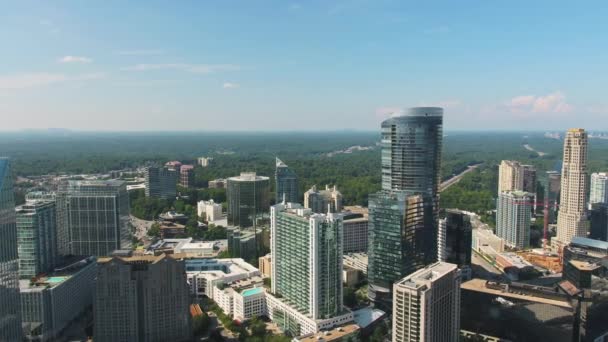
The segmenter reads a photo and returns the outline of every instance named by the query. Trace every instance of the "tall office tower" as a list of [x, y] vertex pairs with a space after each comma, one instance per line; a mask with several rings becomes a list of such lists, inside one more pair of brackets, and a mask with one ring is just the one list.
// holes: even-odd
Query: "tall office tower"
[[593, 173], [591, 176], [590, 193], [590, 197], [589, 204], [600, 203], [608, 203], [608, 173]]
[[0, 304], [0, 341], [21, 341], [22, 336], [22, 332], [20, 310], [18, 257], [17, 238], [15, 207], [12, 178], [9, 160], [5, 158], [0, 158]]
[[163, 254], [159, 256], [114, 257], [98, 259], [98, 269], [94, 305], [94, 341], [99, 342], [130, 341], [148, 342], [155, 341], [188, 341], [191, 337], [190, 317], [189, 313], [190, 295], [186, 277], [184, 262]]
[[507, 245], [512, 247], [521, 249], [528, 248], [530, 244], [530, 235], [531, 213], [533, 195], [529, 193], [520, 191], [505, 191], [499, 194], [497, 201], [496, 228], [496, 235], [504, 240]]
[[283, 298], [299, 311], [315, 320], [331, 318], [339, 315], [342, 311], [342, 215], [333, 213], [323, 214], [316, 214], [298, 204], [288, 203], [271, 206], [271, 252], [272, 292]]
[[460, 210], [454, 209], [446, 209], [446, 217], [440, 221], [439, 235], [440, 235], [438, 246], [439, 250], [439, 261], [455, 264], [462, 270], [467, 273], [467, 277], [470, 272], [471, 258], [472, 234], [472, 226], [470, 216], [466, 213]]
[[297, 177], [294, 171], [292, 170], [283, 162], [280, 159], [276, 158], [276, 167], [275, 172], [276, 190], [275, 203], [280, 203], [284, 201], [287, 203], [299, 203], [299, 199], [298, 182]]
[[40, 193], [28, 193], [26, 197], [26, 203], [16, 208], [16, 216], [19, 262], [19, 272], [21, 278], [31, 278], [40, 273], [47, 273], [56, 265], [57, 259], [57, 245], [56, 214], [55, 195], [50, 193], [46, 196]]
[[586, 237], [588, 229], [588, 222], [586, 216], [586, 193], [588, 188], [587, 169], [588, 139], [587, 134], [583, 129], [568, 129], [564, 142], [564, 150], [562, 175], [560, 209], [558, 214], [557, 231], [557, 244], [562, 246], [570, 243], [573, 237]]
[[129, 198], [124, 181], [114, 180], [91, 180], [89, 181], [69, 181], [60, 185], [56, 199], [57, 212], [58, 250], [60, 255], [84, 255], [105, 256], [118, 249], [127, 249], [131, 247], [131, 238], [129, 226]]
[[261, 222], [267, 220], [270, 205], [269, 196], [269, 178], [264, 176], [259, 176], [254, 172], [242, 173], [239, 176], [231, 177], [227, 179], [227, 217], [228, 225], [244, 228], [254, 226]]
[[191, 188], [195, 186], [194, 167], [193, 165], [182, 165], [180, 169], [180, 185], [185, 188]]
[[560, 194], [561, 184], [561, 174], [557, 171], [548, 171], [546, 174], [545, 195], [545, 199], [548, 203], [549, 207], [549, 223], [556, 223], [558, 204]]
[[329, 212], [336, 213], [341, 211], [343, 206], [342, 202], [343, 200], [342, 194], [339, 192], [336, 186], [330, 187], [327, 184], [324, 190], [319, 190], [315, 184], [312, 188], [305, 192], [304, 197], [304, 207], [310, 209], [316, 213], [327, 213], [329, 209]]
[[393, 299], [392, 342], [455, 342], [459, 341], [460, 321], [460, 286], [461, 280], [459, 271], [456, 265], [442, 262], [437, 262], [406, 277], [394, 284]]
[[[422, 195], [409, 195], [401, 190], [394, 192], [381, 192], [369, 195], [369, 224], [368, 259], [368, 296], [378, 306], [386, 310], [390, 310], [391, 292], [393, 283], [401, 278], [414, 272], [437, 260], [437, 240], [431, 241], [425, 225], [425, 216], [429, 214]], [[429, 253], [431, 243], [436, 247]]]
[[177, 190], [176, 191], [177, 179], [177, 173], [175, 170], [171, 170], [165, 167], [152, 166], [145, 169], [145, 184], [146, 188], [145, 191], [146, 197], [151, 197], [167, 199], [175, 198]]
[[370, 290], [367, 294], [375, 301], [383, 299], [390, 302], [393, 282], [437, 260], [438, 206], [443, 132], [442, 134], [443, 109], [435, 107], [410, 108], [407, 113], [395, 115], [381, 123], [382, 135], [381, 146], [382, 192], [370, 196], [370, 223], [369, 264]]
[[593, 203], [590, 207], [589, 215], [590, 221], [590, 233], [589, 238], [604, 241], [608, 241], [608, 203]]

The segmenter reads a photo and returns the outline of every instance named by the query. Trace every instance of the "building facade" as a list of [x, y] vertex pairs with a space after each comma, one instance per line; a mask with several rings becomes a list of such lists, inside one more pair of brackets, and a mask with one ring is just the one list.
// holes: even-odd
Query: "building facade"
[[338, 214], [316, 214], [298, 204], [275, 204], [271, 209], [271, 247], [272, 291], [274, 295], [279, 295], [291, 304], [298, 311], [309, 316], [314, 320], [331, 318], [342, 313], [342, 217]]
[[590, 224], [590, 231], [589, 238], [604, 241], [608, 241], [608, 203], [595, 203], [591, 204], [589, 212]]
[[211, 157], [199, 157], [197, 160], [198, 165], [199, 165], [202, 167], [207, 167], [212, 164], [213, 158]]
[[506, 191], [499, 194], [497, 201], [496, 228], [496, 235], [504, 240], [508, 246], [520, 249], [524, 249], [530, 247], [530, 235], [531, 213], [533, 195], [529, 193], [520, 191]]
[[608, 173], [602, 172], [604, 173], [592, 173], [590, 180], [590, 197], [589, 204], [600, 203], [608, 203]]
[[56, 200], [57, 212], [58, 250], [61, 255], [84, 255], [105, 256], [118, 249], [127, 249], [131, 247], [131, 238], [129, 226], [129, 196], [127, 192], [125, 182], [116, 180], [103, 181], [98, 179], [89, 181], [69, 181], [60, 185]]
[[368, 227], [369, 219], [362, 214], [357, 214], [345, 213], [343, 223], [343, 253], [351, 253], [362, 252], [366, 253], [368, 248], [368, 242], [369, 234]]
[[267, 221], [269, 213], [270, 202], [269, 197], [269, 177], [259, 176], [254, 173], [241, 173], [241, 176], [231, 177], [227, 180], [228, 221], [228, 225], [237, 226], [244, 228], [255, 226], [262, 222]]
[[231, 256], [237, 258], [242, 258], [246, 260], [251, 260], [259, 257], [258, 252], [263, 242], [263, 230], [244, 229], [239, 227], [229, 227], [227, 230], [227, 238], [228, 250]]
[[0, 158], [0, 304], [0, 341], [20, 341], [22, 337], [21, 317], [20, 313], [19, 290], [19, 269], [16, 220], [12, 175], [8, 158]]
[[190, 298], [184, 262], [164, 255], [156, 256], [99, 258], [94, 304], [94, 338], [95, 342], [138, 341], [189, 341], [191, 337], [191, 324], [189, 310]]
[[439, 248], [439, 261], [455, 264], [461, 269], [461, 273], [469, 272], [471, 264], [472, 230], [471, 217], [466, 213], [456, 209], [446, 209], [446, 217], [440, 221], [440, 228], [438, 248]]
[[537, 182], [537, 172], [534, 166], [530, 165], [522, 165], [520, 162], [511, 160], [502, 160], [499, 169], [499, 187], [498, 192], [509, 191], [523, 191], [536, 194]]
[[329, 212], [336, 213], [342, 211], [342, 194], [338, 190], [336, 186], [330, 187], [326, 184], [325, 190], [319, 190], [315, 184], [312, 188], [305, 192], [304, 197], [304, 207], [311, 209], [315, 213], [325, 213]]
[[211, 222], [219, 220], [222, 218], [222, 205], [219, 203], [215, 203], [213, 199], [207, 201], [199, 201], [197, 204], [197, 214], [199, 218], [207, 222]]
[[555, 224], [557, 219], [558, 204], [560, 196], [561, 184], [561, 173], [554, 171], [548, 171], [546, 175], [544, 187], [545, 187], [545, 200], [547, 203], [549, 211], [549, 224]]
[[588, 187], [587, 162], [588, 152], [588, 136], [584, 129], [577, 128], [568, 130], [564, 142], [563, 166], [562, 171], [560, 209], [558, 214], [557, 229], [557, 244], [563, 246], [569, 244], [573, 237], [586, 237], [588, 230], [588, 223], [586, 215], [586, 195]]
[[56, 209], [54, 196], [44, 199], [33, 199], [27, 198], [25, 204], [16, 208], [16, 212], [19, 261], [19, 272], [21, 278], [31, 278], [42, 272], [48, 272], [55, 266], [58, 254], [57, 250]]
[[299, 203], [300, 201], [299, 195], [298, 180], [294, 171], [292, 170], [283, 162], [280, 159], [276, 158], [275, 179], [276, 184], [275, 191], [275, 203], [279, 203], [284, 201], [287, 203]]
[[174, 198], [176, 197], [177, 189], [177, 171], [165, 167], [151, 166], [146, 168], [145, 173], [145, 191], [146, 197], [151, 197], [167, 199]]
[[460, 326], [460, 273], [456, 265], [442, 262], [438, 262], [416, 272], [395, 283], [393, 293], [393, 301], [392, 342], [458, 342]]
[[185, 188], [193, 188], [195, 185], [194, 166], [192, 165], [182, 165], [179, 172], [180, 174], [180, 186], [184, 187]]

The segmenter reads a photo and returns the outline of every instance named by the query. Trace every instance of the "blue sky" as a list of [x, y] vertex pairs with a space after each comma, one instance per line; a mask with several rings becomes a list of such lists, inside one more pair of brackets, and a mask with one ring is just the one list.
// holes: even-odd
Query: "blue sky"
[[411, 1], [355, 0], [345, 1], [0, 1], [0, 40], [5, 43], [0, 56], [0, 130], [58, 127], [91, 130], [377, 130], [381, 120], [402, 106], [437, 105], [445, 107], [445, 129], [564, 129], [575, 126], [591, 129], [608, 129], [608, 3], [604, 1]]

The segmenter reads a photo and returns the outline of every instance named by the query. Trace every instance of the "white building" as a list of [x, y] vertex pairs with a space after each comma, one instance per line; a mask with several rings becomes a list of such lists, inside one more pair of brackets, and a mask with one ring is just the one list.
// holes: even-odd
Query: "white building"
[[515, 248], [524, 249], [529, 247], [530, 243], [530, 230], [532, 210], [532, 203], [534, 199], [532, 194], [520, 191], [506, 191], [499, 194], [497, 202], [496, 227], [496, 233], [500, 238], [504, 239], [507, 245]]
[[178, 254], [182, 253], [186, 254], [190, 257], [214, 257], [219, 251], [220, 249], [219, 245], [217, 252], [214, 248], [222, 243], [219, 241], [195, 241], [191, 238], [185, 238], [181, 239], [166, 239], [160, 240], [150, 246], [146, 253], [151, 255], [163, 253], [169, 253]]
[[266, 296], [265, 291], [263, 287], [256, 287], [254, 288], [246, 289], [240, 292], [234, 292], [233, 297], [233, 317], [235, 320], [242, 321], [258, 316], [267, 315]]
[[589, 204], [602, 203], [608, 203], [608, 173], [593, 173], [591, 176], [590, 193], [590, 197]]
[[214, 298], [214, 292], [218, 285], [222, 285], [234, 283], [247, 281], [263, 283], [260, 271], [240, 258], [224, 259], [195, 259], [185, 259], [187, 279], [190, 285], [192, 293], [200, 296], [204, 295], [210, 298]]
[[215, 203], [213, 199], [207, 201], [199, 201], [197, 204], [197, 215], [202, 219], [207, 222], [211, 222], [223, 219], [222, 218], [222, 205], [218, 203]]
[[211, 157], [199, 157], [197, 160], [198, 165], [203, 166], [201, 167], [206, 167], [210, 165], [213, 160], [213, 158]]
[[439, 262], [413, 273], [394, 284], [393, 289], [393, 322], [392, 327], [393, 333], [392, 342], [420, 341], [431, 342], [457, 342], [459, 338], [460, 322], [460, 273], [455, 264]]

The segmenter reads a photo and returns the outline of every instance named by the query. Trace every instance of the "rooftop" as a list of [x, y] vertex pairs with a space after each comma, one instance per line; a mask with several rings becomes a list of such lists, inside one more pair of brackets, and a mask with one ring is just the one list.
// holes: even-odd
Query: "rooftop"
[[357, 324], [349, 324], [344, 326], [338, 327], [334, 329], [326, 331], [321, 331], [317, 333], [313, 334], [304, 335], [295, 339], [298, 341], [305, 342], [321, 342], [338, 341], [345, 337], [354, 333], [360, 329]]
[[568, 262], [573, 266], [580, 271], [593, 271], [601, 267], [599, 265], [583, 261], [572, 260]]
[[233, 181], [237, 181], [241, 182], [243, 181], [247, 181], [251, 182], [252, 181], [256, 181], [269, 180], [269, 177], [263, 176], [259, 176], [254, 172], [244, 172], [237, 176], [236, 176], [228, 178], [228, 180]]
[[32, 278], [33, 279], [23, 279], [19, 280], [19, 284], [21, 291], [41, 291], [48, 288], [52, 288], [60, 285], [87, 266], [95, 263], [95, 258], [91, 257], [84, 258], [80, 257], [78, 258], [71, 258], [61, 267], [55, 268], [55, 270], [48, 274]]
[[415, 289], [425, 286], [429, 287], [430, 283], [453, 271], [457, 270], [457, 266], [453, 264], [442, 262], [437, 262], [413, 273], [397, 282], [394, 284], [397, 286]]
[[607, 254], [608, 252], [608, 242], [581, 237], [574, 237], [572, 240], [570, 245], [574, 245], [578, 247], [586, 247], [598, 249], [606, 251]]
[[510, 298], [545, 304], [553, 305], [570, 309], [573, 308], [567, 300], [559, 300], [546, 298], [522, 293], [524, 292], [513, 292], [503, 289], [496, 289], [487, 286], [487, 280], [475, 278], [461, 284], [461, 289], [485, 293], [494, 295], [506, 298]]
[[244, 297], [245, 297], [261, 293], [265, 290], [261, 287], [258, 287], [254, 288], [245, 290], [240, 294]]

